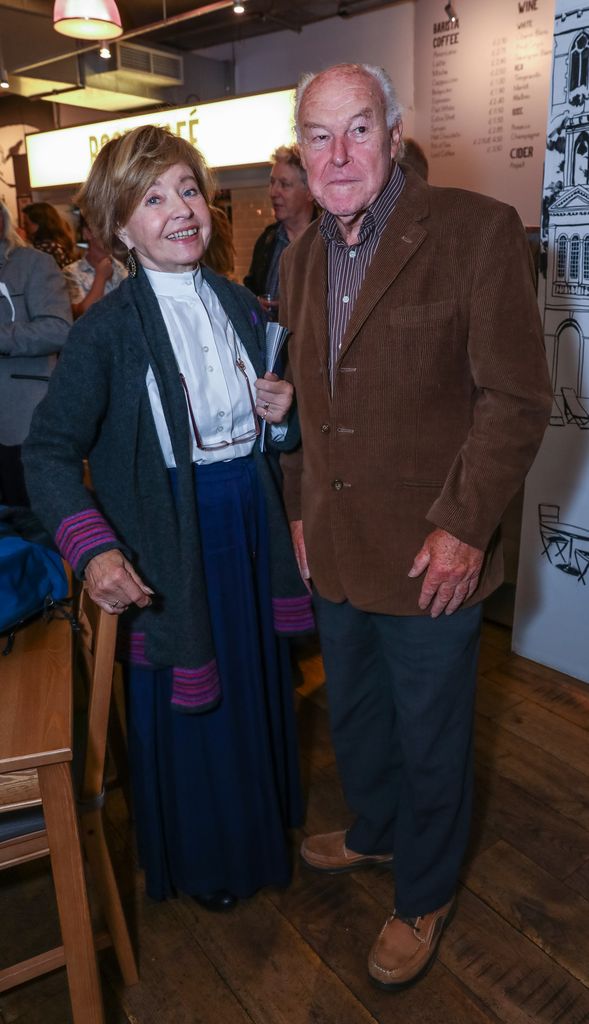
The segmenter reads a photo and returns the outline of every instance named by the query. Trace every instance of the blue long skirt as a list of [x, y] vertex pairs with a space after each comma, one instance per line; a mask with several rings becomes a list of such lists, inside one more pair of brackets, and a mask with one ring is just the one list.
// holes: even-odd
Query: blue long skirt
[[181, 891], [189, 894], [208, 893], [224, 887], [242, 899], [265, 885], [287, 885], [292, 871], [286, 829], [302, 823], [302, 808], [288, 643], [273, 632], [266, 511], [252, 457], [195, 468], [195, 484], [212, 631], [222, 688], [222, 701], [214, 710], [199, 714], [183, 714], [171, 708], [171, 669], [153, 671], [131, 665], [126, 668], [129, 755], [139, 858], [146, 875], [146, 889], [151, 898], [162, 899]]

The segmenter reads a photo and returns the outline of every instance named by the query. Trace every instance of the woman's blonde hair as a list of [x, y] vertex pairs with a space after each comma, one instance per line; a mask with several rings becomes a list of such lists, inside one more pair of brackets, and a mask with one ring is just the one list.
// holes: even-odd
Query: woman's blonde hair
[[76, 201], [84, 218], [92, 224], [93, 230], [104, 247], [111, 252], [117, 245], [119, 231], [126, 224], [144, 195], [159, 176], [177, 163], [184, 163], [190, 168], [205, 199], [209, 203], [213, 193], [211, 174], [200, 152], [189, 142], [172, 134], [168, 129], [155, 126], [142, 126], [107, 143], [98, 154], [87, 179], [76, 196]]

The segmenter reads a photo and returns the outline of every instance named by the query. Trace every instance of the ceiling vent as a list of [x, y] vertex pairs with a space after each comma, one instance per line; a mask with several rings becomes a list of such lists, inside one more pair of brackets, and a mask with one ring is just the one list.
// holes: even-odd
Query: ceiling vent
[[142, 81], [153, 85], [168, 86], [179, 85], [183, 83], [183, 62], [182, 57], [164, 51], [122, 42], [109, 45], [115, 63], [109, 62], [109, 71], [115, 71], [118, 76], [128, 75], [130, 79]]

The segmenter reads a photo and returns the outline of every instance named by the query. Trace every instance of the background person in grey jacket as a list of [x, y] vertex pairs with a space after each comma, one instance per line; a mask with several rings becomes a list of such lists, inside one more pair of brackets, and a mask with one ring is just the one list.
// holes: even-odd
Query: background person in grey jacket
[[14, 505], [28, 505], [20, 456], [22, 443], [27, 435], [33, 411], [47, 390], [47, 382], [69, 331], [72, 315], [66, 283], [53, 258], [28, 246], [18, 235], [6, 206], [0, 201], [0, 503]]

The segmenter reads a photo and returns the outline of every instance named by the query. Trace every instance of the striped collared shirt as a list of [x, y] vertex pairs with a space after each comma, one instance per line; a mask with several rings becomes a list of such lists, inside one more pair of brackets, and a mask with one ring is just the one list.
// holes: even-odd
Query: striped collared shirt
[[342, 340], [366, 274], [377, 249], [383, 231], [404, 187], [406, 177], [399, 165], [395, 164], [389, 180], [383, 191], [366, 212], [360, 230], [358, 242], [349, 247], [342, 238], [335, 216], [328, 212], [323, 213], [320, 225], [320, 230], [327, 249], [328, 263], [328, 314], [329, 336], [329, 373], [333, 389], [333, 369], [336, 363]]

